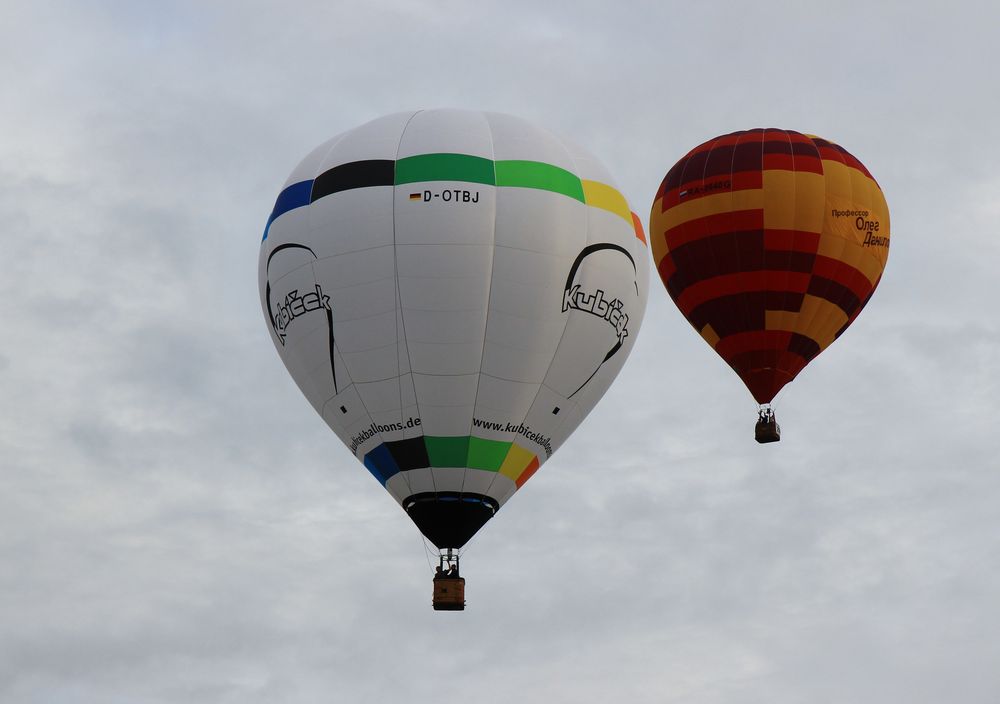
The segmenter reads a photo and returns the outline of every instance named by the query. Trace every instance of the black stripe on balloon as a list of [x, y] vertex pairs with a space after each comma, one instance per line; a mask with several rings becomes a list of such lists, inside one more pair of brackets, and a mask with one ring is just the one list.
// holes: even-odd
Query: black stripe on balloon
[[788, 351], [798, 355], [808, 362], [821, 352], [819, 345], [812, 339], [804, 335], [792, 332], [788, 346]]
[[325, 196], [348, 190], [367, 187], [393, 185], [395, 162], [391, 160], [365, 160], [341, 164], [322, 173], [314, 181], [311, 198], [311, 203]]
[[851, 289], [833, 280], [814, 275], [809, 282], [807, 293], [825, 300], [838, 306], [846, 315], [850, 319], [861, 306], [861, 302]]
[[867, 305], [879, 283], [881, 275], [876, 281], [872, 289], [871, 290], [855, 311], [848, 319], [842, 327], [835, 333], [834, 338], [838, 338], [851, 324], [860, 312]]
[[430, 463], [423, 436], [395, 441], [389, 441], [385, 443], [391, 456], [401, 471], [430, 467]]

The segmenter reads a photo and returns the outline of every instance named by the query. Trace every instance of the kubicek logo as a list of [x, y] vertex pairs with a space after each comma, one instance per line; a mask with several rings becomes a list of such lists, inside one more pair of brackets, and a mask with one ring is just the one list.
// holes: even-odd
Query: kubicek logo
[[283, 301], [278, 303], [273, 320], [274, 327], [280, 338], [284, 343], [284, 334], [291, 322], [297, 318], [311, 311], [323, 309], [332, 311], [329, 296], [324, 294], [320, 285], [316, 283], [313, 290], [301, 295], [298, 290], [291, 290], [285, 297]]

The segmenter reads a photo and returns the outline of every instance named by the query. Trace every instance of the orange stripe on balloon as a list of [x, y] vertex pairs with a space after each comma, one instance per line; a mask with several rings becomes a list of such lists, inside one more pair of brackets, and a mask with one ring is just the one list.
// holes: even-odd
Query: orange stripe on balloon
[[777, 229], [768, 229], [764, 230], [764, 250], [816, 253], [819, 245], [820, 234], [815, 232]]
[[664, 236], [670, 250], [674, 250], [687, 243], [699, 239], [731, 231], [740, 231], [761, 230], [764, 225], [764, 214], [762, 209], [726, 212], [719, 213], [689, 220], [665, 231]]
[[794, 157], [794, 170], [797, 172], [805, 172], [814, 173], [822, 175], [824, 171], [821, 159], [818, 157], [796, 154]]
[[781, 282], [780, 290], [795, 293], [805, 293], [809, 284], [810, 274], [801, 273], [765, 270], [760, 270], [717, 276], [688, 286], [676, 299], [676, 303], [686, 316], [699, 305], [719, 297], [757, 291], [776, 290], [773, 285], [777, 282]]
[[874, 180], [867, 168], [855, 157], [845, 150], [838, 148], [827, 142], [825, 143], [817, 144], [820, 155], [822, 159], [840, 162], [845, 164], [850, 167], [855, 169], [865, 175], [868, 179]]
[[540, 465], [540, 464], [536, 455], [520, 475], [515, 483], [518, 489], [537, 471]]
[[794, 171], [794, 160], [792, 154], [774, 153], [767, 153], [763, 155], [763, 170], [781, 170]]
[[676, 264], [674, 261], [673, 257], [668, 255], [663, 257], [663, 259], [657, 264], [657, 269], [662, 281], [667, 282], [676, 271]]
[[716, 351], [726, 359], [754, 351], [767, 351], [771, 352], [788, 346], [792, 332], [782, 331], [758, 330], [731, 334], [721, 339], [715, 346]]
[[813, 266], [813, 274], [832, 280], [846, 287], [861, 301], [865, 300], [873, 289], [870, 281], [861, 272], [840, 260], [818, 255]]
[[732, 191], [763, 188], [763, 176], [760, 170], [751, 170], [732, 173], [730, 177], [732, 184]]
[[637, 214], [633, 211], [631, 213], [633, 224], [634, 230], [637, 238], [645, 245], [647, 242], [643, 228], [640, 220]]

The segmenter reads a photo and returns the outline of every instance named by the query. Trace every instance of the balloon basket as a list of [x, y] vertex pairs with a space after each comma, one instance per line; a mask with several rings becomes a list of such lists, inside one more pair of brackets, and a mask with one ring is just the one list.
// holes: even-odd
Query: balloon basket
[[763, 444], [780, 441], [780, 427], [777, 423], [775, 414], [770, 408], [760, 409], [758, 420], [755, 426], [755, 439], [758, 443]]
[[438, 611], [463, 611], [465, 607], [465, 579], [459, 575], [459, 557], [449, 548], [446, 552], [442, 551], [439, 557], [439, 563], [433, 581], [433, 610]]
[[465, 587], [465, 579], [461, 577], [456, 578], [442, 577], [434, 577], [433, 607], [434, 611], [463, 611], [465, 607], [464, 591]]

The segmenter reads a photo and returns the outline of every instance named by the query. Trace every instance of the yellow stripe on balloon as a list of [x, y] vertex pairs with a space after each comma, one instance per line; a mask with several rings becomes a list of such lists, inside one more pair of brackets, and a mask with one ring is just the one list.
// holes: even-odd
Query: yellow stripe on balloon
[[730, 192], [726, 192], [693, 199], [674, 206], [657, 218], [656, 223], [659, 232], [663, 232], [691, 220], [719, 214], [742, 210], [755, 210], [763, 208], [765, 203], [764, 192], [760, 189], [747, 189]]
[[847, 316], [840, 307], [824, 299], [806, 294], [803, 299], [801, 309], [797, 312], [769, 310], [765, 312], [765, 330], [794, 332], [810, 338], [818, 344], [821, 350], [830, 345], [835, 338], [836, 332], [841, 329], [848, 320]]
[[665, 235], [665, 229], [662, 224], [662, 196], [654, 201], [653, 208], [650, 217], [649, 228], [649, 242], [654, 258], [654, 264], [658, 267], [663, 258], [669, 253], [669, 249]]
[[773, 169], [762, 171], [764, 201], [764, 227], [768, 229], [791, 230], [811, 232], [820, 232], [823, 224], [823, 207], [825, 191], [824, 176], [820, 174]]
[[617, 215], [626, 221], [632, 227], [633, 223], [630, 209], [624, 196], [617, 190], [611, 186], [596, 181], [582, 180], [585, 201], [587, 205], [608, 211]]
[[523, 471], [535, 456], [532, 452], [516, 444], [512, 444], [504, 460], [499, 469], [499, 473], [507, 477], [516, 482]]
[[765, 310], [765, 324], [764, 329], [770, 331], [777, 331], [796, 332], [796, 325], [799, 319], [799, 311]]

